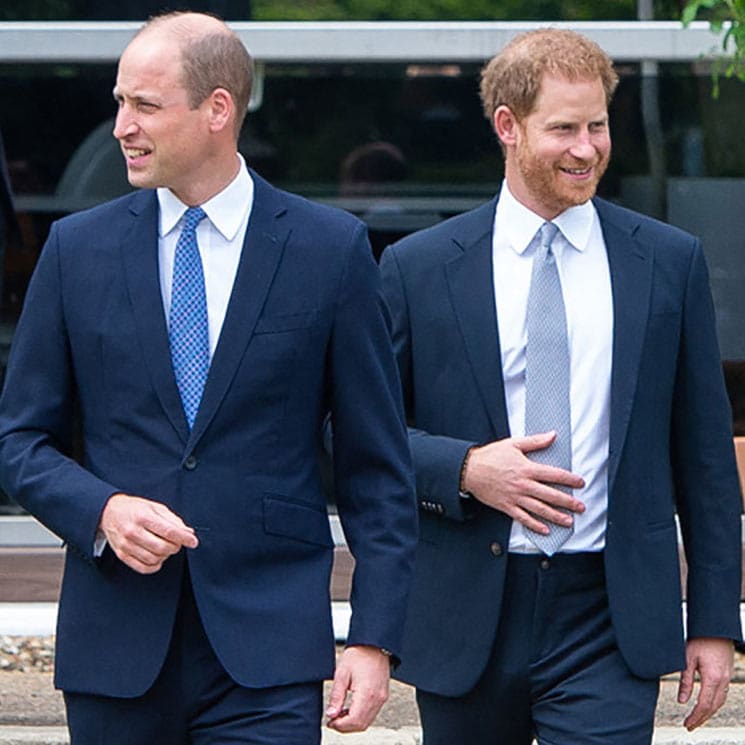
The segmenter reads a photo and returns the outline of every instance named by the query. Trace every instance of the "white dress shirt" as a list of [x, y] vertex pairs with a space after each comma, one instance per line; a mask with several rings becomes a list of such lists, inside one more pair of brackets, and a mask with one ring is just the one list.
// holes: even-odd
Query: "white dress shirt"
[[[197, 238], [204, 274], [208, 318], [210, 359], [214, 355], [226, 313], [240, 259], [248, 223], [253, 204], [254, 185], [241, 155], [237, 155], [241, 162], [239, 171], [234, 180], [220, 192], [201, 206], [207, 216], [197, 226]], [[161, 290], [166, 320], [169, 318], [175, 248], [183, 226], [183, 217], [188, 207], [166, 188], [158, 188], [157, 195], [159, 206], [159, 226], [158, 253]]]
[[[570, 360], [570, 392], [572, 443], [572, 471], [584, 478], [586, 486], [573, 494], [586, 505], [586, 512], [574, 515], [575, 532], [562, 548], [562, 552], [598, 551], [604, 548], [607, 516], [607, 468], [609, 444], [610, 394], [613, 330], [613, 306], [607, 253], [598, 216], [591, 202], [566, 210], [552, 221], [562, 231], [553, 242], [561, 283], [566, 312]], [[525, 387], [526, 311], [535, 249], [527, 250], [532, 239], [544, 220], [516, 200], [504, 182], [496, 208], [493, 236], [493, 272], [500, 347], [509, 425], [513, 437], [525, 436]], [[539, 550], [528, 540], [523, 526], [514, 521], [508, 550], [520, 553], [533, 553]]]

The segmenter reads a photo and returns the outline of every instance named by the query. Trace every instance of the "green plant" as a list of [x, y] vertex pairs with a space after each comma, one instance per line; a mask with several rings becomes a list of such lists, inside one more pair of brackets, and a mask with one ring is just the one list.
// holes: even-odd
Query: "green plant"
[[717, 98], [719, 92], [718, 81], [719, 75], [745, 81], [745, 0], [689, 0], [682, 12], [681, 19], [684, 26], [688, 25], [701, 14], [710, 23], [711, 29], [718, 32], [725, 31], [722, 40], [722, 50], [726, 56], [715, 59], [713, 74], [714, 79], [713, 96]]

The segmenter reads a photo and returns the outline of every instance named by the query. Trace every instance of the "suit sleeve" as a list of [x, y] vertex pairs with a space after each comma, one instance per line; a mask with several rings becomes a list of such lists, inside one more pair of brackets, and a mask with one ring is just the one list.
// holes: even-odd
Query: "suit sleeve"
[[409, 450], [407, 442], [399, 379], [393, 356], [378, 272], [363, 226], [359, 224], [352, 237], [340, 288], [331, 341], [331, 417], [334, 435], [334, 475], [337, 503], [346, 538], [356, 563], [351, 594], [352, 616], [347, 643], [375, 645], [398, 655], [417, 537], [417, 516]]
[[468, 449], [478, 443], [472, 441], [432, 434], [416, 427], [415, 402], [412, 362], [412, 343], [411, 322], [404, 281], [394, 247], [389, 247], [383, 254], [380, 265], [384, 295], [390, 312], [393, 344], [403, 388], [405, 410], [409, 424], [408, 432], [415, 472], [417, 497], [420, 508], [426, 512], [461, 521], [469, 518], [476, 506], [463, 499], [459, 493], [461, 467]]
[[741, 639], [740, 618], [741, 563], [742, 551], [740, 514], [742, 503], [733, 447], [730, 409], [725, 388], [715, 327], [715, 319], [706, 266], [700, 246], [696, 243], [689, 270], [684, 307], [679, 361], [674, 393], [672, 445], [677, 506], [688, 566], [687, 591], [688, 636]]
[[79, 465], [70, 455], [72, 448], [72, 424], [75, 405], [75, 380], [66, 326], [59, 251], [59, 234], [56, 224], [52, 229], [29, 285], [23, 311], [15, 333], [0, 403], [0, 486], [27, 510], [66, 542], [70, 548], [91, 561], [95, 536], [101, 512], [109, 496], [117, 491], [113, 486], [102, 481]]

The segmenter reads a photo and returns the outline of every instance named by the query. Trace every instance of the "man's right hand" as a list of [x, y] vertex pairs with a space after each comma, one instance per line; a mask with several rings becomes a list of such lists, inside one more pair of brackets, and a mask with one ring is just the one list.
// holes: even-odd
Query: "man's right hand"
[[546, 448], [553, 442], [556, 436], [553, 431], [519, 438], [507, 438], [474, 448], [470, 451], [463, 476], [462, 486], [481, 502], [506, 514], [529, 529], [542, 534], [551, 532], [545, 522], [568, 526], [572, 524], [572, 516], [565, 513], [560, 508], [576, 513], [584, 513], [585, 505], [573, 496], [551, 486], [556, 484], [575, 489], [584, 487], [584, 479], [561, 468], [536, 463], [528, 458], [525, 453]]
[[163, 504], [139, 497], [118, 493], [110, 497], [103, 510], [99, 527], [107, 539], [108, 543], [119, 559], [136, 572], [143, 574], [151, 574], [159, 571], [166, 559], [175, 554], [183, 547], [195, 549], [198, 545], [198, 540], [193, 529], [185, 524], [182, 519]]

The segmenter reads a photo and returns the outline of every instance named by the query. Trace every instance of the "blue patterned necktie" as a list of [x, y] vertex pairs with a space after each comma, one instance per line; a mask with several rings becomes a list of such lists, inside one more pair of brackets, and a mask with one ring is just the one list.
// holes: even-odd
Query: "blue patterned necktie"
[[196, 237], [197, 224], [207, 216], [200, 206], [187, 209], [184, 218], [184, 225], [176, 246], [174, 261], [169, 327], [169, 338], [173, 368], [189, 428], [193, 427], [210, 365], [207, 308], [203, 268]]
[[[548, 222], [543, 224], [536, 235], [539, 243], [533, 262], [532, 275], [527, 307], [526, 386], [525, 431], [527, 435], [553, 430], [557, 433], [555, 441], [546, 449], [533, 451], [528, 455], [534, 461], [571, 470], [572, 457], [571, 440], [570, 365], [566, 317], [559, 274], [554, 253], [550, 248], [560, 229]], [[545, 536], [525, 528], [527, 536], [537, 547], [551, 557], [573, 534], [573, 528], [549, 523], [550, 534]], [[564, 491], [571, 492], [569, 488], [556, 486]]]

